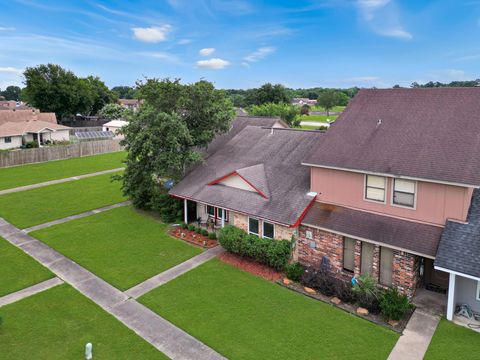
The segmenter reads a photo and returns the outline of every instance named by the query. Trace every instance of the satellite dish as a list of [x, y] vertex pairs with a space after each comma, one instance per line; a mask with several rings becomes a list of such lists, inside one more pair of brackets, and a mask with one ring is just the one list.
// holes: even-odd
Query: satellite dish
[[174, 180], [170, 179], [168, 180], [164, 183], [164, 187], [167, 189], [171, 189], [174, 185]]

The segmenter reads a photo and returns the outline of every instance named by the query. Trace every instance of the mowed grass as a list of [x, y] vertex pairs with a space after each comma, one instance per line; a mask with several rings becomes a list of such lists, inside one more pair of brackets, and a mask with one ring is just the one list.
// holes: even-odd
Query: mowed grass
[[93, 358], [105, 360], [138, 359], [169, 359], [161, 353], [91, 301], [67, 285], [61, 285], [14, 303], [0, 308], [0, 315], [3, 319], [3, 323], [0, 328], [0, 357], [4, 360], [33, 359], [38, 360], [77, 360], [85, 358], [85, 345], [90, 341], [93, 345]]
[[202, 252], [202, 250], [178, 239], [173, 238], [166, 233], [167, 226], [148, 215], [138, 212], [129, 206], [115, 209], [52, 227], [32, 232], [31, 235], [37, 238], [91, 271], [119, 289], [125, 290]]
[[475, 332], [467, 328], [462, 327], [446, 320], [442, 319], [439, 324], [424, 358], [426, 360], [440, 360], [463, 359], [480, 359], [480, 333]]
[[121, 181], [111, 181], [112, 174], [105, 174], [84, 179], [8, 194], [0, 196], [0, 216], [20, 228], [25, 228], [90, 210], [117, 203], [126, 200], [121, 191]]
[[338, 116], [334, 116], [330, 115], [329, 116], [325, 115], [302, 115], [301, 117], [301, 121], [311, 121], [323, 123], [330, 122], [332, 122], [336, 120]]
[[52, 273], [22, 251], [11, 244], [4, 239], [0, 237], [0, 297], [23, 289], [54, 277]]
[[[334, 106], [333, 108], [328, 111], [331, 112], [339, 112], [339, 113], [344, 111], [346, 107], [347, 106]], [[324, 112], [326, 111], [323, 107], [319, 106], [313, 106], [311, 109], [311, 111], [319, 111]]]
[[125, 159], [126, 153], [124, 151], [92, 156], [40, 163], [6, 168], [0, 168], [0, 190], [28, 185], [75, 176], [123, 167], [122, 161]]
[[335, 308], [329, 305], [294, 292], [225, 264], [214, 259], [141, 297], [140, 301], [153, 310], [230, 359], [272, 359], [276, 360], [285, 359], [305, 360], [320, 359], [386, 359], [398, 338], [398, 334]]

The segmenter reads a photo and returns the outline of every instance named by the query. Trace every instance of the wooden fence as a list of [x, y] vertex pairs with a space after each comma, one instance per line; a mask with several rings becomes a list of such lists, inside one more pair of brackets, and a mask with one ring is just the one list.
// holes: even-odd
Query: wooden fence
[[80, 142], [75, 144], [60, 146], [56, 146], [28, 149], [17, 150], [5, 152], [0, 152], [0, 168], [19, 165], [57, 160], [67, 159], [76, 157], [87, 156], [118, 151], [123, 150], [119, 143], [120, 140], [114, 139], [104, 140]]

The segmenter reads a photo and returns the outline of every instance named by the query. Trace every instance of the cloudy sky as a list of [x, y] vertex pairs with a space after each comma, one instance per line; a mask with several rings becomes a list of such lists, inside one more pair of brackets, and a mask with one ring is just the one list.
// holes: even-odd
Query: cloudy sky
[[242, 0], [142, 0], [104, 1], [11, 0], [1, 1], [0, 22], [0, 89], [9, 84], [21, 84], [23, 68], [49, 62], [60, 64], [81, 76], [98, 75], [109, 85], [133, 85], [135, 80], [145, 77], [178, 77], [188, 82], [204, 78], [223, 88], [253, 88], [267, 82], [278, 82], [290, 87], [327, 87], [408, 85], [413, 82], [462, 80], [480, 78], [480, 0], [410, 0], [356, 0], [292, 1], [280, 0], [264, 1]]

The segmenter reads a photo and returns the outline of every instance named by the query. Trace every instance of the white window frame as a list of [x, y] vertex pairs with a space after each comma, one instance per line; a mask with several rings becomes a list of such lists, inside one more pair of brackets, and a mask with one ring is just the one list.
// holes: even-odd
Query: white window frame
[[[266, 221], [262, 221], [262, 237], [264, 238], [271, 239], [275, 239], [275, 225], [276, 224], [272, 223]], [[265, 236], [265, 227], [264, 227], [266, 223], [272, 225], [273, 227], [273, 237], [269, 237]]]
[[[364, 179], [363, 196], [363, 200], [366, 201], [378, 204], [386, 204], [387, 200], [387, 177], [379, 175], [368, 174], [364, 174]], [[383, 177], [384, 181], [384, 199], [383, 201], [371, 199], [367, 198], [367, 180], [368, 176], [370, 176]]]
[[[205, 211], [209, 217], [214, 217], [215, 215], [215, 207], [210, 205], [206, 205]], [[208, 209], [209, 207], [213, 208], [214, 212], [214, 214], [210, 214], [208, 211]]]
[[[257, 218], [252, 217], [248, 217], [248, 233], [253, 235], [260, 236], [260, 229], [261, 229], [260, 224], [260, 220]], [[259, 233], [254, 233], [250, 231], [250, 219], [256, 220], [258, 224], [258, 231]]]
[[417, 192], [418, 194], [417, 187], [417, 181], [408, 179], [400, 179], [403, 180], [414, 182], [414, 202], [412, 207], [410, 206], [399, 204], [394, 203], [395, 184], [395, 180], [399, 178], [393, 178], [391, 182], [391, 191], [390, 202], [391, 206], [396, 207], [404, 208], [407, 209], [414, 210], [416, 209], [417, 201]]
[[8, 136], [4, 138], [4, 142], [7, 143], [12, 143], [12, 137]]
[[476, 299], [478, 301], [480, 301], [480, 279], [478, 282], [477, 280], [477, 284]]

